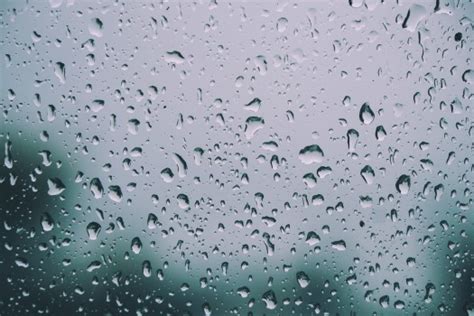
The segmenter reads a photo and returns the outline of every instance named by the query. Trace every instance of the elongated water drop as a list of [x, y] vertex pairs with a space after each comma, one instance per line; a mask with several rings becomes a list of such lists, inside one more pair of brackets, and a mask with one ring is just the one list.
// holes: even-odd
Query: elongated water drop
[[99, 199], [102, 198], [104, 191], [104, 189], [101, 182], [98, 178], [93, 178], [90, 182], [90, 183], [89, 187], [91, 192], [95, 199]]
[[361, 169], [360, 175], [367, 184], [372, 184], [374, 180], [375, 176], [375, 173], [371, 166], [367, 165]]
[[131, 242], [131, 249], [133, 253], [138, 254], [141, 252], [142, 247], [142, 243], [139, 237], [134, 237]]
[[364, 103], [361, 107], [359, 113], [359, 118], [360, 120], [363, 124], [368, 125], [374, 121], [375, 115], [373, 111], [368, 103]]
[[359, 136], [359, 135], [358, 131], [354, 129], [349, 129], [346, 135], [347, 137], [347, 143], [348, 149], [350, 152], [354, 152], [356, 148], [357, 143]]
[[66, 69], [65, 64], [61, 62], [57, 62], [55, 65], [54, 69], [54, 73], [59, 80], [63, 85], [66, 81]]
[[46, 212], [42, 214], [41, 219], [41, 225], [44, 232], [48, 232], [52, 230], [54, 227], [54, 222], [50, 214]]

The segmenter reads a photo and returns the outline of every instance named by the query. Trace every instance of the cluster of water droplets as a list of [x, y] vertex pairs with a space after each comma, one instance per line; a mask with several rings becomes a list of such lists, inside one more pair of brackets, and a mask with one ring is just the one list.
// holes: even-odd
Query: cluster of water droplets
[[472, 315], [472, 253], [472, 138], [473, 134], [472, 5], [467, 1], [439, 0], [435, 2], [356, 0], [338, 3], [294, 2], [111, 2], [100, 4], [70, 0], [8, 2], [0, 6], [3, 57], [0, 138], [3, 148], [0, 185], [2, 229], [0, 314], [63, 314], [68, 312], [84, 314], [251, 315], [271, 314], [288, 315], [340, 314], [383, 315], [403, 311], [408, 314]]

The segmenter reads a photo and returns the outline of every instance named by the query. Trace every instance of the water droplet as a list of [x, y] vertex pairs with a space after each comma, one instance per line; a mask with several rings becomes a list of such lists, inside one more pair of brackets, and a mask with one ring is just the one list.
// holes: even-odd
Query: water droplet
[[95, 240], [97, 239], [101, 229], [101, 225], [95, 222], [90, 222], [87, 226], [87, 228], [86, 228], [88, 236], [90, 240]]
[[150, 262], [151, 261], [145, 260], [142, 265], [142, 271], [144, 276], [148, 278], [149, 277], [152, 275], [152, 267]]
[[104, 191], [104, 189], [101, 182], [98, 178], [93, 178], [90, 182], [90, 190], [95, 199], [99, 199], [102, 198]]
[[282, 17], [278, 19], [277, 24], [277, 28], [278, 32], [282, 33], [286, 31], [287, 27], [288, 21], [285, 17]]
[[312, 246], [320, 242], [320, 238], [318, 234], [317, 234], [313, 231], [311, 231], [307, 233], [306, 242], [308, 245]]
[[27, 259], [22, 257], [17, 257], [15, 260], [16, 267], [17, 266], [23, 268], [27, 268], [29, 267], [29, 263]]
[[112, 185], [108, 187], [109, 192], [108, 193], [109, 198], [113, 201], [118, 203], [121, 202], [122, 196], [123, 198], [122, 192], [120, 186], [114, 185]]
[[409, 190], [410, 190], [411, 182], [410, 176], [404, 174], [400, 176], [396, 182], [396, 188], [399, 193], [403, 195], [408, 194]]
[[139, 237], [134, 237], [131, 242], [131, 249], [133, 253], [138, 254], [141, 252], [142, 247], [142, 243]]
[[165, 62], [173, 64], [181, 65], [180, 64], [184, 63], [185, 59], [181, 52], [177, 51], [169, 51], [168, 53], [167, 51], [164, 57]]
[[98, 18], [92, 18], [90, 21], [88, 28], [90, 34], [98, 38], [101, 38], [103, 35], [103, 22]]
[[253, 116], [247, 118], [245, 126], [245, 130], [244, 130], [247, 141], [248, 140], [252, 139], [258, 131], [264, 127], [265, 121], [260, 117]]
[[349, 129], [346, 135], [347, 136], [347, 140], [348, 150], [351, 152], [355, 152], [356, 147], [359, 136], [359, 135], [358, 131], [354, 129]]
[[169, 183], [171, 183], [173, 181], [174, 175], [170, 168], [166, 168], [162, 170], [160, 174], [164, 182]]
[[277, 300], [275, 294], [272, 290], [269, 290], [262, 295], [262, 300], [265, 304], [265, 307], [270, 310], [272, 310], [276, 308], [277, 306]]
[[371, 166], [367, 165], [363, 167], [360, 173], [360, 174], [365, 182], [368, 184], [372, 184], [374, 180], [375, 176], [375, 173]]
[[91, 105], [91, 109], [94, 113], [98, 113], [99, 112], [103, 109], [105, 104], [104, 100], [98, 99], [94, 100], [93, 100]]
[[305, 288], [309, 285], [310, 281], [310, 279], [306, 273], [302, 271], [298, 272], [297, 271], [296, 278], [298, 283], [301, 288]]
[[405, 303], [403, 301], [399, 300], [397, 300], [394, 304], [394, 306], [395, 308], [401, 310], [399, 309], [404, 309], [405, 307]]
[[346, 244], [344, 240], [339, 240], [335, 241], [331, 243], [332, 247], [333, 248], [339, 251], [343, 251], [346, 250]]
[[249, 296], [250, 292], [249, 288], [245, 287], [241, 287], [237, 289], [237, 294], [238, 294], [243, 298], [247, 298]]
[[382, 307], [383, 308], [388, 308], [389, 306], [389, 296], [387, 295], [385, 295], [381, 297], [380, 296], [379, 303]]
[[319, 146], [319, 145], [314, 144], [305, 147], [299, 151], [298, 157], [300, 161], [304, 164], [320, 163], [323, 161], [324, 155], [323, 151], [322, 150]]
[[54, 73], [58, 79], [59, 79], [60, 83], [65, 84], [66, 80], [66, 71], [65, 64], [61, 62], [57, 62], [55, 65], [54, 69]]
[[44, 232], [48, 232], [52, 230], [54, 227], [54, 223], [53, 219], [49, 213], [46, 212], [42, 214], [41, 219], [41, 225]]
[[376, 128], [375, 135], [377, 140], [379, 141], [383, 141], [385, 138], [387, 134], [383, 126], [377, 126]]
[[179, 194], [177, 197], [178, 206], [182, 209], [188, 209], [189, 207], [189, 199], [187, 195], [183, 194]]
[[408, 30], [413, 33], [416, 29], [420, 21], [424, 19], [427, 15], [427, 11], [424, 6], [417, 4], [413, 4], [409, 9], [403, 22], [402, 25], [403, 28]]
[[99, 269], [101, 266], [102, 265], [100, 261], [95, 260], [90, 263], [86, 269], [89, 272], [93, 272], [95, 270]]
[[254, 98], [254, 99], [250, 101], [250, 102], [246, 104], [244, 108], [247, 110], [254, 112], [258, 112], [261, 106], [261, 100], [258, 98]]
[[51, 178], [47, 180], [48, 188], [48, 194], [52, 196], [58, 195], [62, 193], [66, 188], [62, 181], [58, 178]]
[[360, 120], [363, 124], [368, 125], [374, 121], [375, 115], [373, 111], [368, 103], [364, 103], [361, 107], [359, 113], [359, 118]]
[[176, 153], [173, 154], [173, 159], [176, 165], [178, 172], [178, 176], [182, 178], [186, 176], [187, 175], [187, 171], [188, 169], [186, 161], [178, 154]]
[[203, 311], [205, 316], [211, 316], [212, 312], [211, 310], [211, 306], [207, 303], [204, 303], [202, 306]]
[[6, 143], [5, 141], [4, 151], [5, 155], [4, 160], [4, 166], [9, 169], [12, 169], [13, 165], [13, 161], [11, 149], [12, 145], [11, 141], [7, 141]]
[[156, 215], [152, 213], [151, 212], [148, 216], [147, 223], [147, 227], [150, 229], [155, 229], [157, 226], [158, 219]]
[[469, 84], [473, 84], [474, 82], [474, 70], [470, 69], [467, 69], [462, 75], [462, 80], [467, 83]]

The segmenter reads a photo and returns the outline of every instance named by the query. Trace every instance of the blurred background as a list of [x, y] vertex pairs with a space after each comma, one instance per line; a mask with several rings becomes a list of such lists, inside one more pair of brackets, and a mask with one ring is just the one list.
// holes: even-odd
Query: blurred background
[[105, 315], [474, 315], [472, 251], [473, 112], [472, 108], [474, 73], [472, 67], [474, 5], [468, 1], [393, 1], [389, 0], [313, 1], [151, 1], [7, 0], [0, 2], [1, 97], [0, 144], [2, 148], [0, 172], [0, 315], [66, 314]]

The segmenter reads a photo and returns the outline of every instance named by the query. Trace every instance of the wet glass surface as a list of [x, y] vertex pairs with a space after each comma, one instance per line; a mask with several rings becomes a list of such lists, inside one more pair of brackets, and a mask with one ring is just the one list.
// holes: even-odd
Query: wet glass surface
[[4, 0], [0, 2], [1, 165], [0, 170], [0, 315], [99, 315], [474, 315], [472, 247], [473, 134], [473, 4], [463, 0], [412, 1], [406, 0], [293, 1], [154, 1]]

